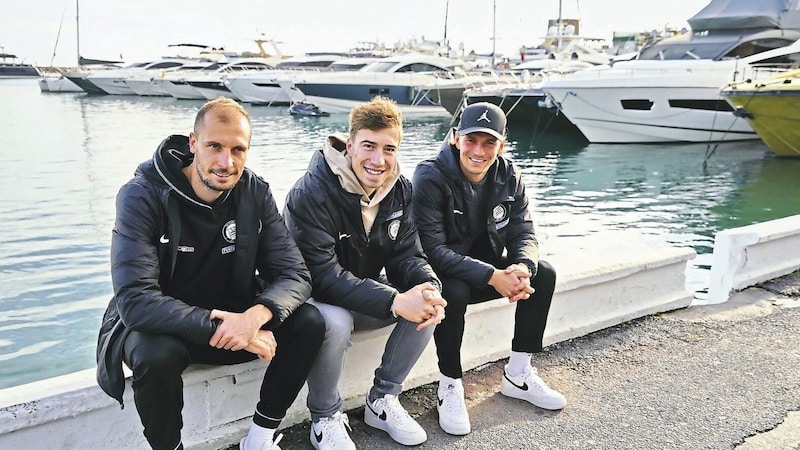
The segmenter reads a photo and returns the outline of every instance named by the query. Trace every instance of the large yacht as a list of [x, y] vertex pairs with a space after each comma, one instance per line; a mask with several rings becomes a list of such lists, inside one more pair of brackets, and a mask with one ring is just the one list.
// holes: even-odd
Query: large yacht
[[753, 139], [759, 138], [748, 123], [732, 114], [732, 109], [720, 95], [720, 88], [728, 82], [751, 76], [754, 67], [766, 64], [790, 64], [793, 58], [788, 54], [775, 54], [768, 51], [790, 45], [800, 38], [800, 3], [790, 0], [778, 1], [764, 0], [744, 2], [713, 0], [688, 21], [692, 31], [660, 41], [641, 50], [636, 59], [582, 70], [558, 79], [548, 79], [541, 86], [543, 90], [572, 123], [576, 125], [590, 142], [607, 143], [642, 142], [708, 142]]
[[39, 70], [35, 66], [21, 62], [19, 62], [17, 57], [15, 54], [5, 53], [4, 48], [0, 46], [0, 78], [36, 78], [40, 76]]

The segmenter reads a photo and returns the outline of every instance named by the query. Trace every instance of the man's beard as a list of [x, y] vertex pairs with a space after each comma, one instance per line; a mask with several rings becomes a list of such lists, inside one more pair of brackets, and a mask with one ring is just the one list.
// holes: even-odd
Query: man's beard
[[[202, 173], [200, 165], [197, 165], [197, 173], [200, 179], [205, 186], [211, 190], [219, 192], [226, 192], [231, 190], [235, 185], [235, 183], [228, 188], [223, 188], [215, 184], [213, 180], [209, 177], [206, 177], [204, 173]], [[228, 174], [231, 175], [236, 175], [234, 174]]]

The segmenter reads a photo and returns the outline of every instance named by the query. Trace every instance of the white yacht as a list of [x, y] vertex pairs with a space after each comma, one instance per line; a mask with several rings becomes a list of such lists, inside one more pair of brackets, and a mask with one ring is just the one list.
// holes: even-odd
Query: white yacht
[[222, 83], [231, 93], [234, 97], [243, 102], [279, 106], [285, 106], [304, 100], [304, 94], [290, 85], [280, 86], [275, 79], [284, 72], [291, 74], [307, 71], [357, 70], [373, 60], [368, 58], [362, 58], [342, 59], [342, 55], [330, 54], [317, 54], [298, 56], [288, 59], [276, 65], [275, 69], [256, 72], [229, 73], [223, 76]]
[[636, 59], [582, 70], [558, 79], [546, 79], [541, 87], [550, 99], [590, 142], [606, 143], [707, 142], [753, 139], [759, 138], [746, 121], [735, 116], [730, 107], [720, 95], [720, 87], [734, 79], [741, 79], [750, 75], [754, 66], [766, 64], [790, 63], [792, 58], [764, 52], [789, 45], [800, 38], [800, 4], [792, 0], [737, 2], [714, 0], [689, 20], [692, 31], [679, 36], [665, 39], [642, 49]]
[[419, 53], [405, 53], [379, 59], [354, 72], [333, 71], [325, 72], [279, 73], [274, 82], [283, 88], [299, 89], [305, 96], [305, 100], [318, 106], [324, 111], [332, 113], [348, 111], [357, 104], [365, 102], [378, 95], [386, 96], [395, 100], [406, 116], [423, 115], [450, 115], [438, 97], [435, 86], [443, 80], [448, 80], [448, 85], [452, 84], [451, 79], [467, 76], [468, 63], [462, 60]]

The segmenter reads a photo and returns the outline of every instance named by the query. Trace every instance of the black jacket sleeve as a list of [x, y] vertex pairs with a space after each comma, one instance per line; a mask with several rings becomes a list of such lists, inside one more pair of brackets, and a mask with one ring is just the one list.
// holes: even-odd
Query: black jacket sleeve
[[290, 232], [296, 241], [311, 272], [313, 289], [312, 296], [317, 300], [332, 304], [378, 318], [389, 318], [391, 302], [397, 294], [397, 290], [381, 282], [368, 278], [360, 278], [341, 265], [337, 257], [336, 248], [338, 235], [334, 221], [328, 208], [332, 206], [304, 189], [293, 188], [286, 198], [285, 217]]
[[413, 194], [412, 209], [414, 221], [419, 230], [419, 236], [424, 250], [437, 274], [444, 278], [452, 277], [462, 280], [477, 288], [482, 288], [486, 286], [494, 270], [492, 265], [477, 259], [466, 256], [467, 250], [464, 236], [448, 236], [448, 232], [454, 235], [455, 224], [462, 216], [456, 217], [454, 211], [455, 207], [454, 196], [459, 195], [446, 180], [446, 175], [436, 168], [433, 162], [424, 162], [416, 167], [413, 179]]
[[160, 225], [164, 212], [156, 192], [133, 180], [122, 187], [117, 195], [116, 208], [116, 220], [111, 243], [111, 278], [121, 320], [128, 329], [141, 332], [172, 334], [196, 344], [207, 344], [216, 328], [210, 319], [208, 310], [186, 304], [182, 301], [164, 294], [159, 284], [160, 265], [158, 255], [158, 245]]

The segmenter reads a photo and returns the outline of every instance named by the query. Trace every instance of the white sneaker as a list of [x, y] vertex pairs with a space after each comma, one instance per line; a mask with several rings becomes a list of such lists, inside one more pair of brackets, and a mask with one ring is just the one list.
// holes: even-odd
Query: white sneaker
[[397, 442], [404, 445], [412, 446], [421, 444], [427, 440], [427, 435], [423, 428], [412, 418], [400, 403], [396, 395], [387, 395], [370, 403], [367, 396], [364, 418], [365, 423], [372, 427], [380, 429], [386, 432]]
[[465, 435], [471, 432], [471, 427], [468, 413], [465, 401], [465, 396], [463, 386], [460, 382], [456, 383], [449, 383], [444, 385], [440, 382], [437, 394], [438, 394], [437, 408], [440, 427], [447, 433], [453, 435]]
[[[269, 447], [263, 447], [259, 450], [281, 450], [278, 444], [281, 440], [283, 438], [283, 434], [278, 434]], [[242, 450], [246, 449], [246, 445], [247, 435], [240, 440], [239, 449]]]
[[529, 366], [527, 371], [517, 377], [508, 375], [506, 366], [501, 384], [501, 393], [510, 397], [525, 400], [541, 408], [551, 410], [559, 410], [565, 407], [567, 402], [564, 396], [560, 393], [552, 389], [539, 377], [536, 369]]
[[321, 450], [338, 449], [355, 450], [356, 446], [350, 437], [347, 430], [352, 430], [349, 424], [349, 420], [347, 415], [341, 412], [336, 412], [332, 417], [322, 418], [317, 422], [312, 422], [310, 432], [310, 440], [315, 449]]

